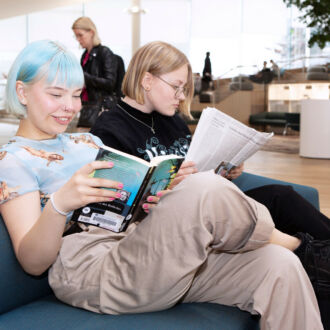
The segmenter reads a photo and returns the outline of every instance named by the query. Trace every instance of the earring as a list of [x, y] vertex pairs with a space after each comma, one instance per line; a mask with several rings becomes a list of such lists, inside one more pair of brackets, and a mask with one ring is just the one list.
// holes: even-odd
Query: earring
[[144, 88], [146, 92], [147, 91], [150, 91], [150, 87], [148, 86]]

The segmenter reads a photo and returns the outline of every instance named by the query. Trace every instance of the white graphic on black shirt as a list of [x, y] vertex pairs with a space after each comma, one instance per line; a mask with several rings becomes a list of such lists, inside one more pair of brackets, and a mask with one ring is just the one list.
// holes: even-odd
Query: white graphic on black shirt
[[190, 142], [190, 136], [185, 137], [187, 138], [180, 138], [174, 141], [174, 142], [171, 146], [167, 148], [163, 145], [159, 143], [159, 139], [155, 137], [150, 137], [150, 142], [146, 141], [146, 147], [145, 149], [139, 148], [137, 150], [143, 157], [145, 160], [149, 161], [156, 156], [174, 154], [180, 156], [185, 156], [188, 150]]

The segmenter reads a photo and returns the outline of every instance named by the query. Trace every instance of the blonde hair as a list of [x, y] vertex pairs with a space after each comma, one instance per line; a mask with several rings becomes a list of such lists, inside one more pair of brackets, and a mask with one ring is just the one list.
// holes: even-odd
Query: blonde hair
[[184, 65], [187, 65], [188, 71], [187, 83], [186, 86], [188, 93], [184, 100], [180, 102], [179, 111], [190, 118], [190, 106], [193, 96], [194, 91], [193, 88], [193, 79], [191, 66], [186, 56], [179, 50], [173, 46], [167, 43], [159, 41], [155, 41], [147, 44], [142, 47], [133, 55], [123, 80], [122, 89], [123, 94], [133, 99], [140, 104], [144, 104], [144, 96], [142, 84], [142, 80], [146, 71], [156, 76], [159, 76], [163, 74], [169, 73], [178, 69]]
[[101, 41], [98, 34], [97, 29], [95, 25], [91, 19], [88, 17], [84, 16], [82, 17], [81, 17], [76, 20], [75, 21], [72, 26], [72, 30], [77, 29], [81, 29], [87, 31], [93, 31], [94, 35], [93, 40], [93, 46], [97, 46], [101, 44]]

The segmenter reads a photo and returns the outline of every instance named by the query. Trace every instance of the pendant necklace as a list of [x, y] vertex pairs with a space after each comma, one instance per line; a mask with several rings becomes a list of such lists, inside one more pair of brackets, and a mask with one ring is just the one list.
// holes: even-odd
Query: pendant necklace
[[122, 110], [129, 116], [135, 120], [146, 126], [150, 129], [153, 134], [155, 134], [154, 124], [154, 120], [152, 114], [151, 117], [151, 122], [152, 120], [151, 126], [138, 119], [125, 110], [123, 107], [118, 104], [116, 105]]

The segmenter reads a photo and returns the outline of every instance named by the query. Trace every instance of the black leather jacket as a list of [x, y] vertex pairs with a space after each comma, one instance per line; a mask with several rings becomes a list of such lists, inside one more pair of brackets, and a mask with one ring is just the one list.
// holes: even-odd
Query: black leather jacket
[[[83, 68], [86, 88], [88, 96], [88, 104], [104, 104], [108, 99], [113, 97], [114, 90], [116, 85], [117, 65], [117, 60], [113, 52], [107, 47], [102, 45], [98, 45], [91, 50], [88, 61]], [[82, 54], [81, 61], [81, 66], [85, 56], [87, 51]]]

